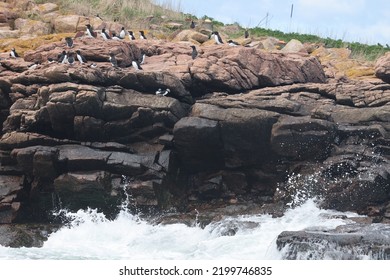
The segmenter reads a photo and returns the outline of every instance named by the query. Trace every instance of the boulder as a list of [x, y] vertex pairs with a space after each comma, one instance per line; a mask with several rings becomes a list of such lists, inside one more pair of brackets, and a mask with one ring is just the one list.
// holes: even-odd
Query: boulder
[[21, 35], [28, 35], [30, 36], [39, 35], [37, 36], [51, 34], [52, 30], [51, 26], [49, 23], [45, 23], [40, 21], [27, 19], [25, 19], [19, 18], [15, 20], [15, 28], [20, 30]]
[[292, 52], [306, 52], [304, 48], [304, 46], [299, 40], [293, 39], [292, 38], [281, 50], [281, 52], [287, 53]]
[[64, 16], [59, 16], [54, 19], [53, 27], [54, 25], [54, 31], [58, 33], [62, 33], [77, 32], [77, 28], [79, 23], [80, 17], [81, 16], [75, 15], [68, 15]]
[[209, 37], [206, 35], [196, 31], [192, 30], [184, 30], [182, 31], [174, 37], [172, 41], [174, 42], [187, 41], [194, 42], [194, 41], [200, 44], [201, 44], [209, 40]]
[[385, 82], [390, 83], [390, 52], [387, 52], [386, 54], [378, 59], [375, 65], [375, 76], [381, 79]]

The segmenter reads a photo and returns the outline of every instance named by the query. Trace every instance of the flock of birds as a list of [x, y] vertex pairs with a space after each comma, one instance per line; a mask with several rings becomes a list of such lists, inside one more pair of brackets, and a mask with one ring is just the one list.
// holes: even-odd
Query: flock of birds
[[[86, 58], [82, 55], [80, 50], [76, 50], [76, 52], [68, 51], [63, 50], [56, 59], [48, 58], [48, 62], [51, 63], [57, 62], [57, 63], [73, 65], [77, 61], [81, 64], [87, 63]], [[136, 40], [134, 32], [130, 30], [126, 32], [125, 27], [122, 27], [119, 33], [113, 32], [108, 32], [105, 28], [101, 29], [100, 36], [105, 40], [124, 40], [128, 36], [129, 40], [132, 41]], [[146, 54], [141, 51], [141, 56], [137, 59], [132, 59], [132, 67], [137, 71], [143, 70], [141, 65], [145, 63]], [[94, 31], [90, 24], [86, 24], [85, 36], [92, 38], [97, 38], [98, 33]], [[213, 31], [210, 36], [214, 38], [216, 44], [221, 45], [224, 43], [218, 31]], [[108, 60], [114, 68], [118, 68], [118, 62], [113, 52], [110, 52]], [[170, 89], [163, 90], [159, 88], [155, 93], [161, 96], [166, 96], [170, 93]], [[71, 37], [66, 37], [65, 40], [67, 48], [73, 48], [74, 42]], [[198, 51], [194, 45], [191, 45], [192, 51], [191, 56], [194, 60], [198, 55]], [[139, 30], [139, 40], [148, 40], [143, 30]], [[14, 48], [12, 48], [9, 55], [13, 58], [17, 58], [20, 57]], [[237, 46], [240, 44], [229, 39], [227, 42], [230, 46]], [[190, 28], [195, 28], [195, 23], [191, 20]], [[36, 63], [30, 66], [30, 69], [37, 67], [38, 63]], [[89, 67], [94, 68], [97, 67], [96, 63], [92, 63]], [[245, 38], [249, 37], [248, 31], [245, 31]]]

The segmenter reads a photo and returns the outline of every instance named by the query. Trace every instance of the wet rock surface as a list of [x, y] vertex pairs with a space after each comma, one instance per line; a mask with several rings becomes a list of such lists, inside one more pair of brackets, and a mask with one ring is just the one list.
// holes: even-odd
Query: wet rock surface
[[276, 242], [279, 250], [281, 250], [284, 259], [294, 260], [297, 259], [303, 260], [316, 259], [350, 260], [363, 259], [367, 259], [386, 260], [390, 259], [390, 226], [387, 224], [352, 224], [340, 226], [333, 230], [309, 229], [301, 231], [290, 231], [282, 232], [278, 237]]

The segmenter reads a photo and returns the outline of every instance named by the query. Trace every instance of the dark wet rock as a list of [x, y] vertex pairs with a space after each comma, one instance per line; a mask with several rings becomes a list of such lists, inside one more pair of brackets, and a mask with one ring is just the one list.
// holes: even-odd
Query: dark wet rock
[[0, 245], [8, 247], [16, 248], [25, 247], [42, 247], [44, 242], [47, 240], [49, 235], [59, 229], [59, 225], [37, 224], [15, 224], [9, 225], [5, 224], [0, 226]]
[[383, 224], [350, 224], [341, 226], [333, 230], [309, 229], [301, 231], [286, 231], [281, 233], [278, 237], [276, 242], [278, 248], [281, 252], [284, 259], [302, 259], [306, 260], [311, 259], [331, 259], [342, 260], [365, 259], [390, 260], [390, 229], [389, 225]]

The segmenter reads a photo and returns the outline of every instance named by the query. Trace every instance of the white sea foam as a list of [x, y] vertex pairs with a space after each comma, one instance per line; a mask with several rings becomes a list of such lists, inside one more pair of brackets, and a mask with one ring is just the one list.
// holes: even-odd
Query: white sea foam
[[[64, 227], [52, 234], [42, 248], [16, 248], [0, 247], [0, 259], [139, 259], [179, 259], [183, 260], [190, 259], [280, 259], [281, 255], [276, 246], [276, 238], [284, 230], [301, 230], [308, 227], [334, 228], [339, 225], [350, 223], [348, 219], [329, 218], [329, 215], [338, 214], [334, 211], [319, 209], [313, 200], [309, 199], [301, 205], [293, 209], [288, 210], [283, 217], [273, 218], [268, 215], [256, 215], [225, 218], [218, 222], [210, 224], [203, 229], [197, 226], [190, 227], [183, 224], [153, 225], [123, 210], [115, 220], [107, 220], [104, 215], [93, 210], [84, 211], [80, 210], [76, 213], [66, 213], [73, 221], [69, 227]], [[342, 213], [346, 215], [353, 216], [353, 213]]]

